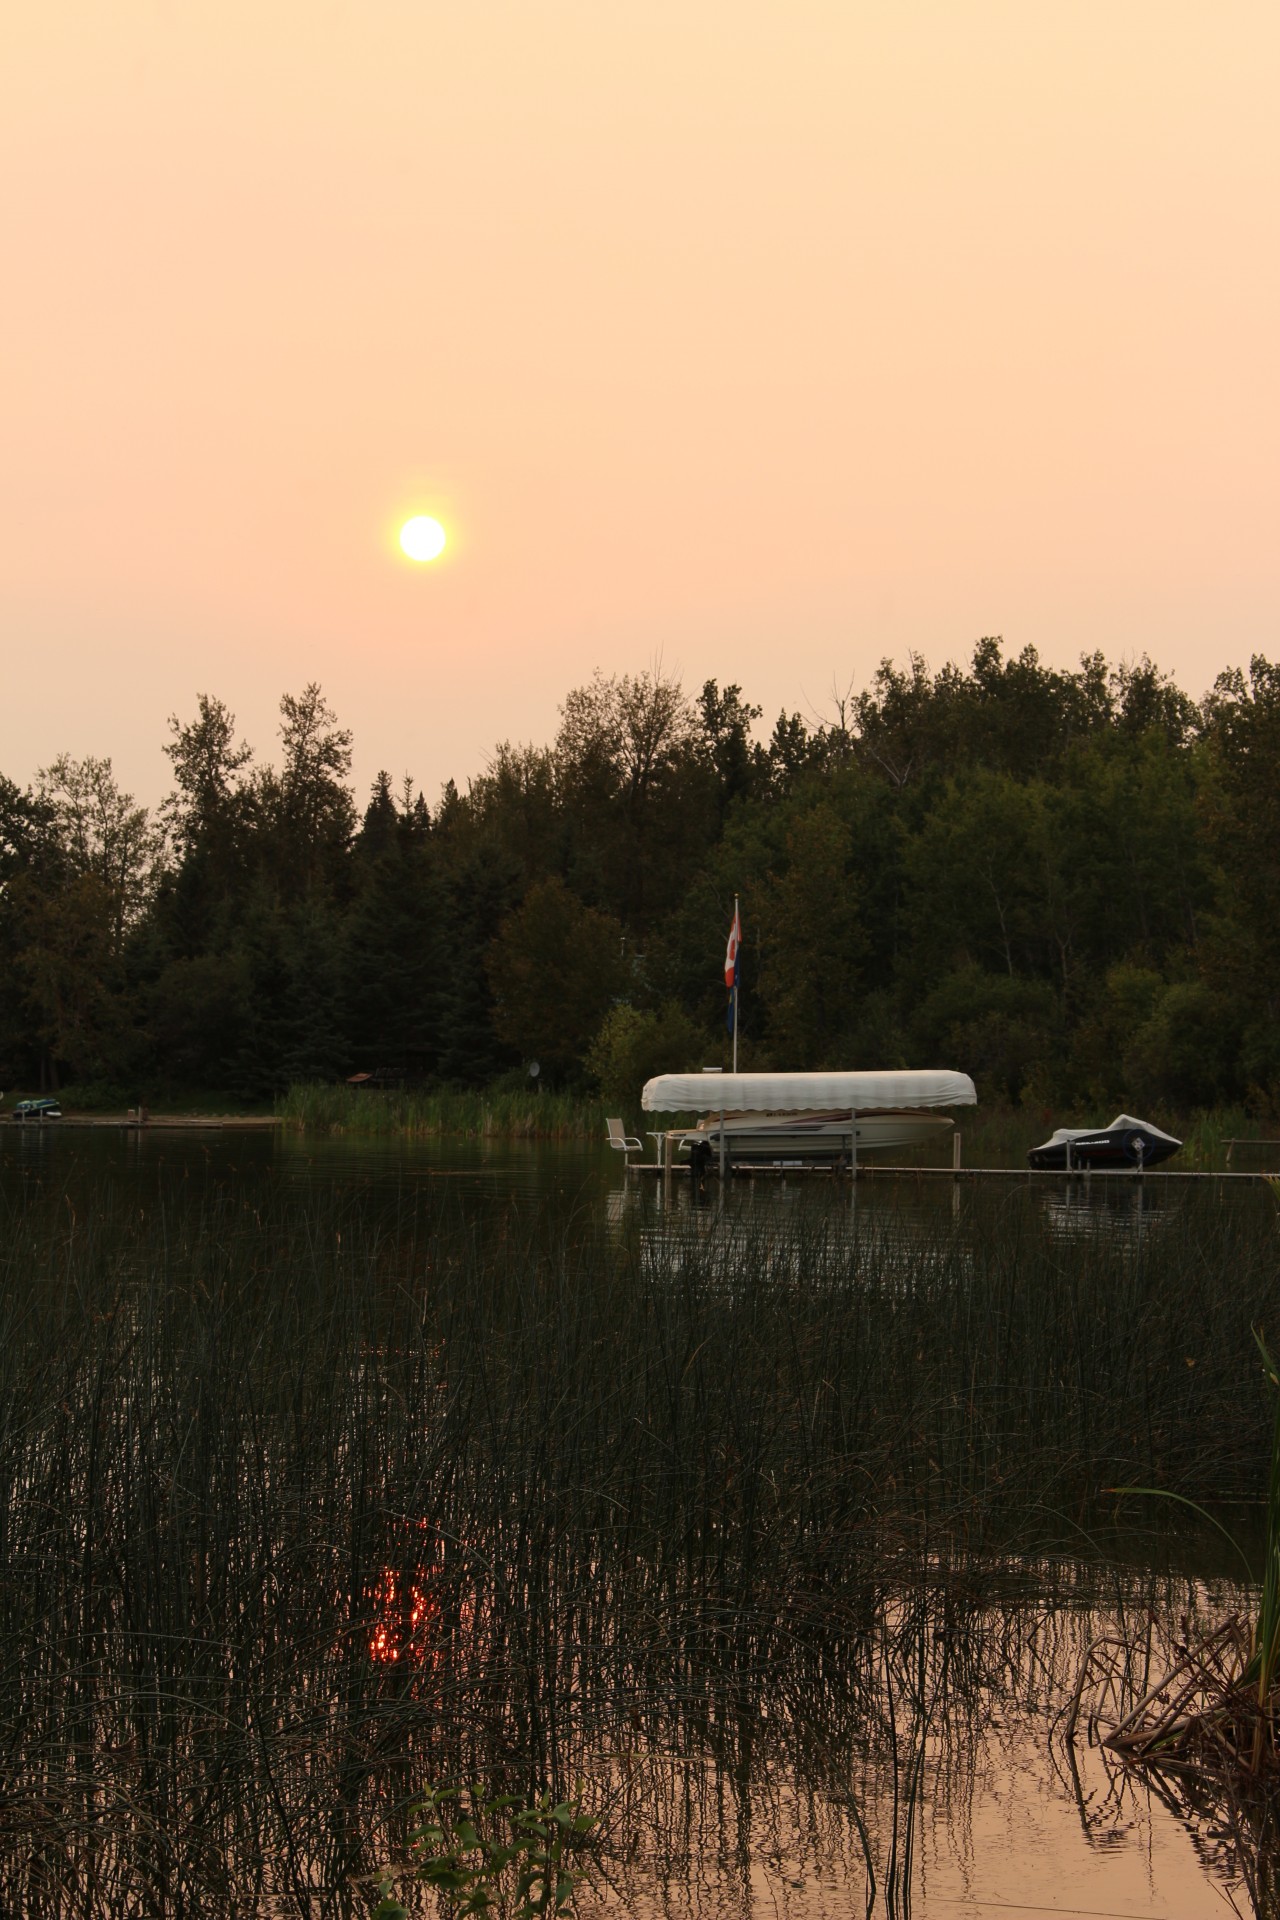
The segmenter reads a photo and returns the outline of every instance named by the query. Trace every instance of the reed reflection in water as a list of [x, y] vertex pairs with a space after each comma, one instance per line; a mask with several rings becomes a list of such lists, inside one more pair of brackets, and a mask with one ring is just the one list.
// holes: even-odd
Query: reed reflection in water
[[[55, 1178], [6, 1185], [0, 1312], [3, 1663], [0, 1699], [0, 1905], [29, 1914], [344, 1913], [372, 1904], [361, 1878], [395, 1849], [413, 1791], [446, 1776], [564, 1787], [581, 1774], [608, 1813], [596, 1903], [657, 1912], [907, 1912], [981, 1893], [992, 1795], [1032, 1792], [1055, 1835], [1078, 1817], [1068, 1772], [1054, 1780], [1047, 1731], [1092, 1634], [1172, 1608], [1209, 1616], [1232, 1598], [1184, 1575], [1118, 1572], [1088, 1547], [1100, 1487], [1137, 1481], [1211, 1498], [1253, 1488], [1266, 1455], [1268, 1406], [1242, 1365], [1250, 1323], [1274, 1307], [1274, 1222], [1263, 1209], [1190, 1209], [1173, 1235], [1063, 1239], [1035, 1207], [858, 1228], [820, 1207], [748, 1210], [725, 1229], [661, 1233], [646, 1207], [611, 1222], [599, 1206], [544, 1204], [527, 1192], [469, 1207], [449, 1190], [221, 1174], [215, 1165], [181, 1179]], [[1136, 1818], [1154, 1857], [1194, 1866], [1190, 1842], [1132, 1789], [1109, 1828], [1092, 1814], [1086, 1787], [1084, 1833], [1105, 1834], [1108, 1886], [1145, 1857], [1123, 1832]], [[1038, 1865], [1011, 1843], [1007, 1871], [1023, 1885]]]

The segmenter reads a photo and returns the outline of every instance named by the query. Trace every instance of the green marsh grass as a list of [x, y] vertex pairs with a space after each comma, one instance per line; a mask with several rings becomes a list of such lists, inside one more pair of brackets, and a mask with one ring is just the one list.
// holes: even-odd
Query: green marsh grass
[[[359, 1137], [496, 1139], [604, 1142], [606, 1113], [617, 1105], [585, 1095], [500, 1087], [486, 1091], [357, 1090], [339, 1083], [294, 1085], [276, 1102], [276, 1114], [296, 1130]], [[1088, 1125], [1110, 1120], [1112, 1112], [1043, 1110], [984, 1104], [953, 1114], [962, 1136], [962, 1156], [965, 1167], [1024, 1168], [1028, 1151], [1059, 1125]], [[1280, 1161], [1278, 1153], [1250, 1143], [1280, 1133], [1280, 1123], [1264, 1123], [1240, 1109], [1221, 1109], [1185, 1116], [1147, 1115], [1185, 1142], [1181, 1152], [1170, 1164], [1171, 1170], [1224, 1171], [1229, 1140], [1241, 1141], [1232, 1160], [1235, 1171], [1257, 1171]], [[638, 1096], [623, 1116], [628, 1132], [690, 1124], [692, 1116], [643, 1114], [638, 1106]], [[950, 1135], [939, 1142], [901, 1155], [909, 1163], [951, 1165]], [[645, 1158], [654, 1157], [646, 1140]]]
[[[594, 1211], [517, 1198], [469, 1210], [421, 1189], [318, 1188], [192, 1174], [183, 1179], [31, 1184], [9, 1203], [0, 1236], [0, 1909], [32, 1915], [355, 1912], [424, 1781], [465, 1778], [528, 1793], [598, 1777], [623, 1832], [679, 1854], [679, 1794], [662, 1754], [721, 1769], [749, 1797], [782, 1765], [823, 1792], [873, 1900], [904, 1913], [925, 1744], [949, 1713], [965, 1725], [1046, 1633], [1043, 1588], [1099, 1518], [1099, 1488], [1141, 1480], [1208, 1501], [1255, 1487], [1271, 1434], [1265, 1382], [1242, 1394], [1240, 1356], [1276, 1307], [1272, 1215], [1202, 1207], [1168, 1230], [1064, 1242], [1042, 1214], [1019, 1203], [903, 1235], [891, 1219], [852, 1231], [842, 1209], [684, 1216], [662, 1231], [643, 1207], [612, 1225]], [[887, 1812], [875, 1795], [887, 1771], [901, 1787]]]
[[341, 1085], [304, 1084], [291, 1087], [277, 1102], [276, 1111], [287, 1124], [302, 1130], [368, 1136], [540, 1139], [544, 1140], [605, 1139], [605, 1109], [602, 1102], [550, 1091], [439, 1092], [360, 1090]]

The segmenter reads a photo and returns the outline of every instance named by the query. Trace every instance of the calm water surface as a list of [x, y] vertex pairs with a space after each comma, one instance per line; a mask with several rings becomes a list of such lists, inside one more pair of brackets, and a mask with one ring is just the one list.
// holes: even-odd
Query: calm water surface
[[[612, 1809], [604, 1882], [586, 1897], [584, 1909], [656, 1915], [820, 1917], [878, 1912], [933, 1916], [1060, 1913], [1198, 1920], [1250, 1902], [1228, 1831], [1212, 1807], [1193, 1815], [1171, 1795], [1114, 1766], [1086, 1739], [1070, 1751], [1053, 1732], [1091, 1639], [1140, 1631], [1144, 1618], [1189, 1610], [1209, 1621], [1250, 1600], [1227, 1558], [1196, 1531], [1171, 1538], [1063, 1544], [1007, 1562], [1005, 1578], [914, 1600], [920, 1617], [894, 1623], [893, 1606], [849, 1635], [806, 1622], [783, 1658], [775, 1628], [744, 1652], [730, 1620], [714, 1656], [663, 1654], [665, 1623], [647, 1623], [647, 1651], [620, 1681], [620, 1649], [601, 1626], [597, 1646], [578, 1646], [559, 1682], [562, 1712], [577, 1722], [565, 1740]], [[644, 1271], [707, 1273], [709, 1255], [732, 1281], [736, 1259], [774, 1246], [780, 1269], [803, 1266], [806, 1285], [848, 1285], [850, 1244], [903, 1281], [943, 1247], [955, 1271], [992, 1244], [1048, 1237], [1064, 1270], [1102, 1241], [1136, 1259], [1217, 1209], [1267, 1222], [1271, 1196], [1242, 1184], [965, 1182], [869, 1179], [856, 1188], [808, 1179], [735, 1183], [698, 1205], [687, 1186], [625, 1181], [618, 1158], [592, 1148], [495, 1143], [370, 1143], [263, 1133], [122, 1133], [53, 1128], [0, 1130], [0, 1200], [11, 1223], [51, 1192], [91, 1207], [107, 1192], [142, 1210], [195, 1192], [288, 1193], [395, 1221], [426, 1194], [466, 1222], [523, 1210], [637, 1240]], [[423, 1654], [420, 1622], [396, 1603], [375, 1655], [408, 1671]], [[65, 1912], [98, 1911], [84, 1891], [67, 1890]], [[317, 1893], [313, 1912], [343, 1911], [342, 1899]], [[177, 1896], [156, 1911], [198, 1911]]]

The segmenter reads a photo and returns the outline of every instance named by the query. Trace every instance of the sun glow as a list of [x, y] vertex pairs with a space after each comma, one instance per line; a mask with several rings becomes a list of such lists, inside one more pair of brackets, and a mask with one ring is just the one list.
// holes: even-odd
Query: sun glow
[[427, 516], [419, 515], [408, 520], [401, 528], [399, 536], [400, 546], [407, 557], [419, 563], [434, 561], [444, 549], [446, 542], [445, 530], [438, 520]]

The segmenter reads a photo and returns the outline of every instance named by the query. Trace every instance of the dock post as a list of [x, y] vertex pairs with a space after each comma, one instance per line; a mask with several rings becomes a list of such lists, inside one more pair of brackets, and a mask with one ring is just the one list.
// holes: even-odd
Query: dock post
[[670, 1204], [673, 1158], [673, 1133], [668, 1129], [663, 1133], [662, 1148], [662, 1187], [664, 1204]]
[[952, 1172], [954, 1177], [959, 1174], [961, 1167], [962, 1135], [960, 1130], [956, 1129], [953, 1134]]
[[722, 1110], [720, 1117], [719, 1168], [722, 1193], [727, 1175], [727, 1146], [725, 1128], [725, 1116]]
[[850, 1157], [851, 1179], [856, 1183], [858, 1176], [857, 1141], [856, 1123], [851, 1127], [850, 1140]]

